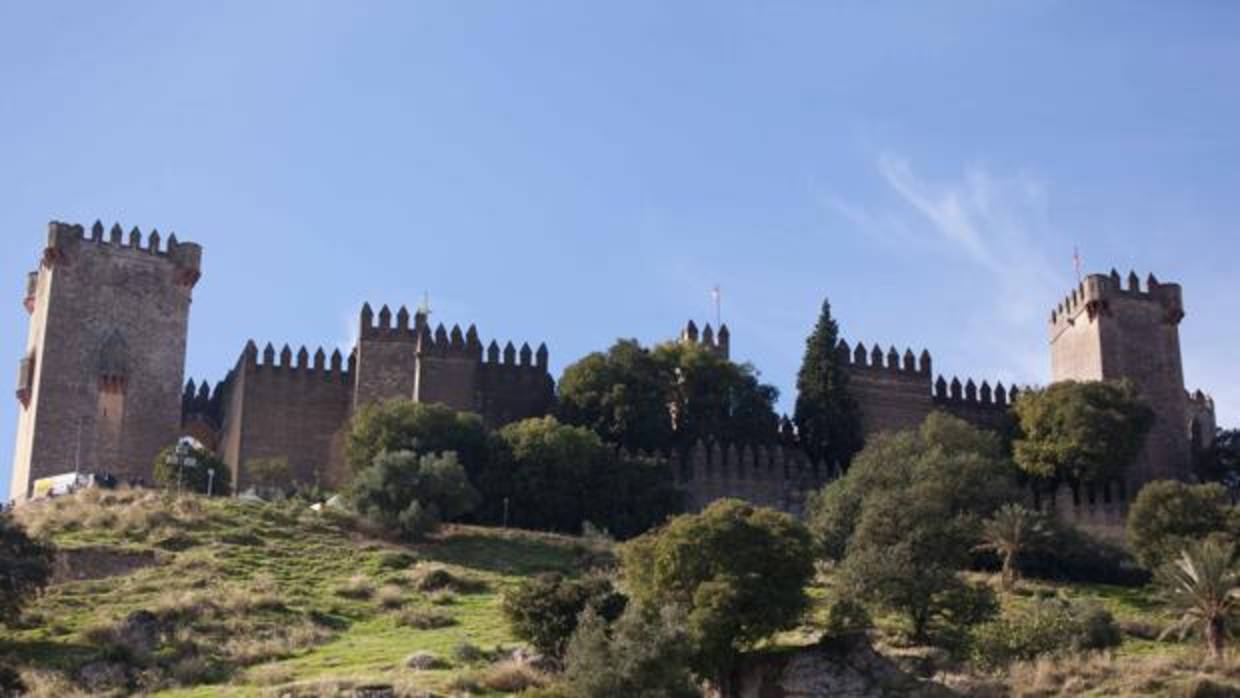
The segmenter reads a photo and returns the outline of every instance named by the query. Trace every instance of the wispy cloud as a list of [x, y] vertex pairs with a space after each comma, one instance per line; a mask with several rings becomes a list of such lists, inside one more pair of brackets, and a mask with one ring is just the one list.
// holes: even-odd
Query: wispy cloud
[[985, 348], [987, 355], [1003, 357], [1009, 366], [977, 366], [1017, 381], [1042, 379], [1048, 363], [1041, 334], [1049, 300], [1058, 297], [1071, 282], [1064, 270], [1069, 254], [1061, 261], [1053, 259], [1046, 250], [1058, 238], [1049, 219], [1046, 186], [1028, 174], [996, 175], [983, 166], [967, 166], [960, 175], [936, 180], [921, 176], [906, 158], [886, 152], [876, 159], [876, 173], [894, 196], [895, 204], [885, 207], [864, 207], [830, 194], [823, 199], [828, 207], [867, 237], [916, 252], [907, 256], [908, 264], [920, 263], [926, 253], [974, 268], [977, 287], [986, 290], [970, 308], [969, 325], [963, 328], [970, 346]]

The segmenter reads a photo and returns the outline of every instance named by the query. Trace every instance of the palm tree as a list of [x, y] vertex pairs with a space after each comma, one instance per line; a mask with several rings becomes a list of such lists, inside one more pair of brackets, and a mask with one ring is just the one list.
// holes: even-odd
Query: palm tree
[[1044, 519], [1040, 513], [1030, 510], [1019, 504], [1010, 503], [1002, 506], [988, 519], [983, 522], [982, 541], [976, 549], [991, 551], [999, 555], [1002, 561], [1002, 586], [1004, 590], [1010, 590], [1019, 576], [1017, 564], [1018, 555], [1042, 544], [1048, 536]]
[[1237, 568], [1234, 546], [1215, 540], [1208, 541], [1182, 550], [1179, 558], [1162, 569], [1159, 575], [1164, 594], [1170, 606], [1182, 615], [1178, 621], [1164, 632], [1163, 636], [1178, 631], [1182, 640], [1195, 626], [1201, 629], [1211, 655], [1216, 659], [1222, 659], [1228, 626], [1240, 610], [1240, 572]]

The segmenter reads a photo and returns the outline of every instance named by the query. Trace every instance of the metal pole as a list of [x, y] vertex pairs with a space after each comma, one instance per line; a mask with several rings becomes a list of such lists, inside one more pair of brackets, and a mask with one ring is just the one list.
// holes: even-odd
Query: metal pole
[[508, 528], [509, 516], [509, 498], [506, 496], [503, 500], [503, 528]]
[[214, 468], [208, 468], [208, 497], [213, 496], [213, 490]]
[[75, 452], [75, 480], [74, 485], [76, 486], [77, 482], [77, 478], [80, 474], [81, 435], [84, 421], [84, 417], [79, 417], [77, 421], [77, 426]]

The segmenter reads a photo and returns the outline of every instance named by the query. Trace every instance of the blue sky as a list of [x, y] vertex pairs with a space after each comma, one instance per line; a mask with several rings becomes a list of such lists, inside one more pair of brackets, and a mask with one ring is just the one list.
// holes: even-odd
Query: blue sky
[[[7, 3], [0, 7], [0, 219], [9, 302], [0, 304], [0, 341], [15, 365], [25, 342], [24, 273], [37, 263], [48, 219], [155, 227], [204, 245], [204, 273], [191, 311], [189, 375], [221, 378], [248, 338], [297, 345], [347, 346], [361, 302], [415, 305], [429, 291], [436, 321], [476, 323], [483, 337], [548, 342], [554, 369], [623, 335], [650, 341], [672, 337], [688, 317], [711, 318], [710, 287], [720, 284], [736, 357], [754, 362], [789, 404], [804, 339], [823, 296], [829, 296], [847, 338], [930, 349], [941, 373], [1025, 383], [1047, 380], [1046, 315], [1072, 283], [1074, 245], [1088, 270], [1130, 269], [1183, 283], [1188, 314], [1181, 328], [1187, 383], [1213, 392], [1224, 424], [1240, 423], [1235, 277], [1240, 197], [1240, 4], [1227, 2], [587, 3], [533, 2]], [[8, 482], [17, 402], [0, 400], [0, 482]]]

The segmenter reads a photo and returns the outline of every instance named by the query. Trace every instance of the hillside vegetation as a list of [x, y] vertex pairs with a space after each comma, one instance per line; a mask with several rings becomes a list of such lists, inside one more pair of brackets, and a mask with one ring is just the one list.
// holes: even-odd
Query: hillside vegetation
[[[501, 594], [519, 581], [546, 570], [574, 575], [612, 562], [607, 540], [451, 525], [420, 545], [404, 545], [382, 540], [345, 513], [313, 511], [299, 502], [260, 504], [147, 491], [93, 490], [23, 508], [19, 517], [32, 533], [48, 536], [62, 551], [55, 581], [0, 644], [0, 655], [18, 667], [35, 695], [54, 696], [142, 692], [168, 696], [257, 695], [285, 696], [350, 695], [356, 687], [383, 683], [400, 695], [505, 695], [545, 681], [541, 672], [520, 660], [525, 650], [509, 631], [500, 612]], [[1122, 644], [1108, 653], [1045, 658], [986, 673], [972, 665], [926, 654], [901, 642], [897, 618], [877, 617], [874, 635], [878, 649], [914, 673], [935, 673], [935, 680], [962, 695], [997, 696], [1240, 695], [1240, 663], [1206, 661], [1195, 642], [1160, 641], [1157, 636], [1170, 620], [1146, 589], [1098, 585], [1064, 585], [1028, 580], [1001, 600], [1009, 608], [1054, 599], [1096, 603], [1110, 610], [1124, 633]], [[770, 650], [814, 643], [828, 624], [828, 605], [838, 596], [832, 574], [823, 572], [810, 591], [816, 603], [801, 629], [778, 636]], [[974, 573], [974, 582], [998, 582]]]

